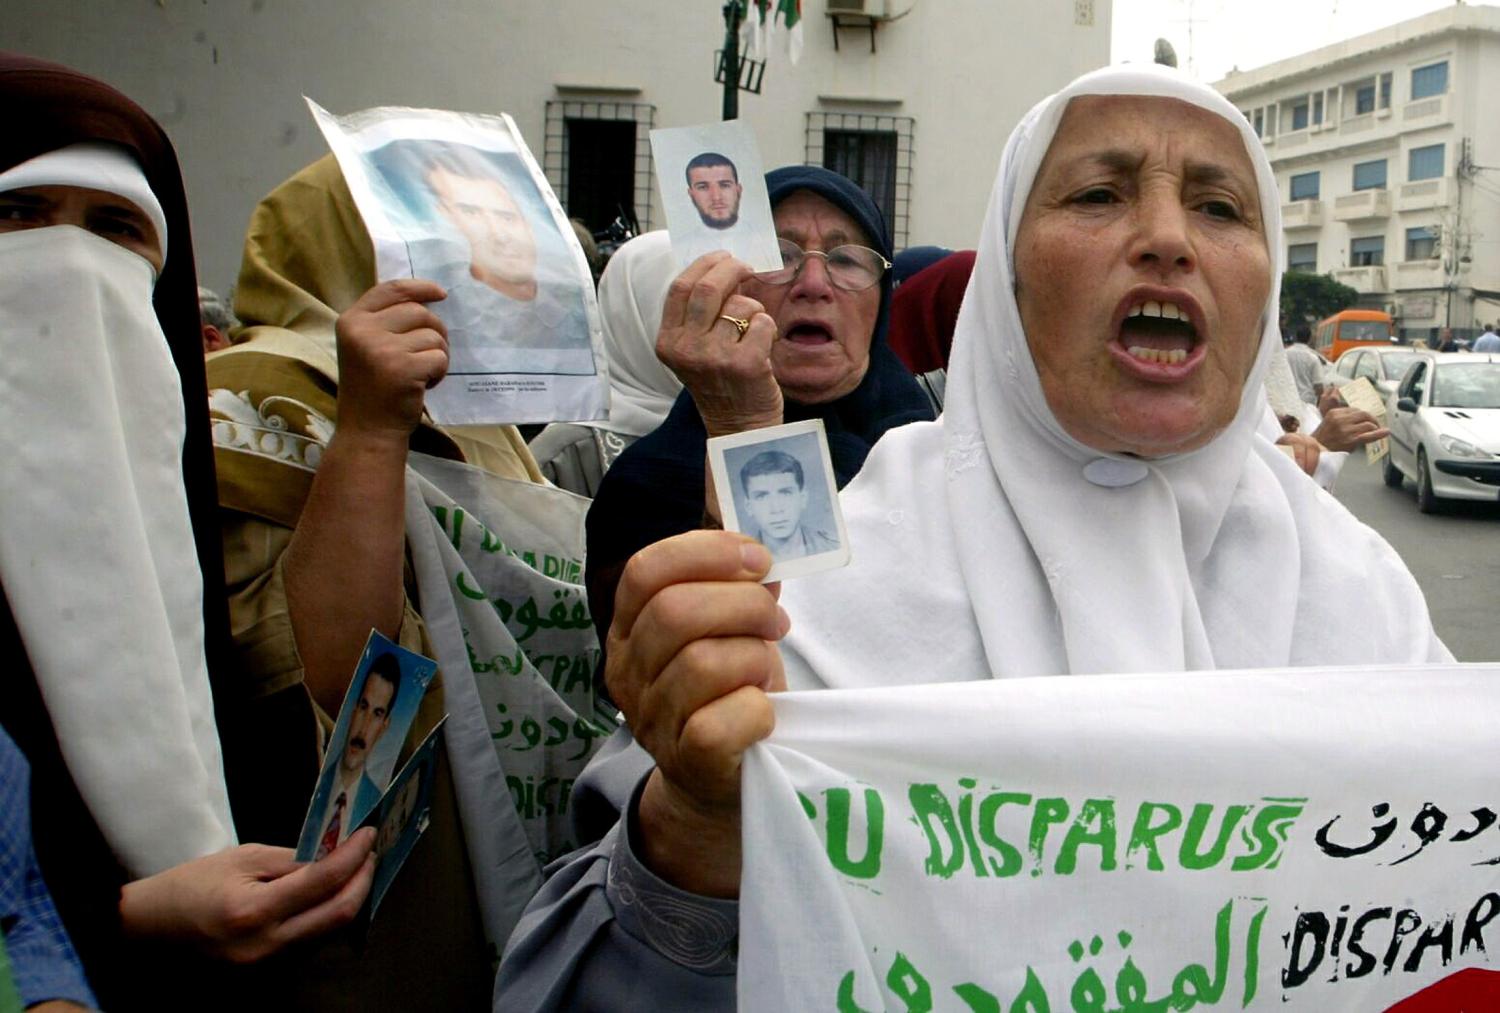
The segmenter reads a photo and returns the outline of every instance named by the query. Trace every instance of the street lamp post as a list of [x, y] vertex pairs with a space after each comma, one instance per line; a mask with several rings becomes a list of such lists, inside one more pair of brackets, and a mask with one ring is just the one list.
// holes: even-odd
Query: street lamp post
[[736, 119], [738, 114], [739, 70], [739, 32], [741, 11], [740, 0], [728, 0], [723, 9], [726, 28], [724, 47], [724, 70], [722, 112], [722, 119], [726, 121]]

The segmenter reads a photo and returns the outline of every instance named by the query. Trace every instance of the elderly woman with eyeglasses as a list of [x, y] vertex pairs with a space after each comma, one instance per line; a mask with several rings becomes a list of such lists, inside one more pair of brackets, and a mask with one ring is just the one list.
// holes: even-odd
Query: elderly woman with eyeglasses
[[611, 623], [616, 586], [627, 560], [646, 545], [704, 526], [706, 438], [811, 418], [823, 419], [840, 488], [858, 473], [871, 446], [890, 428], [933, 417], [928, 400], [884, 340], [892, 288], [889, 239], [881, 212], [870, 197], [848, 179], [820, 167], [792, 166], [768, 172], [766, 180], [785, 267], [758, 275], [724, 252], [702, 256], [679, 275], [668, 292], [657, 342], [658, 355], [686, 385], [662, 426], [627, 449], [605, 476], [588, 516], [587, 581], [592, 613], [603, 643]]

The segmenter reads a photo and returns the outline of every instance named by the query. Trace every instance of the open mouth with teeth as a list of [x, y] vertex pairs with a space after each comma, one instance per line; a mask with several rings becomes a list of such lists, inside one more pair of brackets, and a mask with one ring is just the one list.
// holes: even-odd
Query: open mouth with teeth
[[1131, 357], [1143, 362], [1166, 364], [1179, 364], [1185, 361], [1199, 342], [1199, 336], [1186, 310], [1171, 302], [1148, 301], [1131, 308], [1121, 326], [1119, 341]]

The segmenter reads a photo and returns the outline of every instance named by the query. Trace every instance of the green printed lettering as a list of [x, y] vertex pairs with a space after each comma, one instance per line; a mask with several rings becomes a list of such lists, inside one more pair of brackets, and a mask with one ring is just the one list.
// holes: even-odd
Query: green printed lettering
[[1116, 867], [1116, 856], [1117, 840], [1115, 807], [1112, 799], [1087, 799], [1065, 837], [1054, 868], [1055, 873], [1062, 875], [1072, 874], [1076, 868], [1078, 848], [1085, 845], [1097, 846], [1100, 850], [1100, 871], [1113, 871]]
[[870, 879], [879, 874], [883, 839], [883, 801], [876, 791], [867, 787], [864, 791], [866, 818], [866, 840], [863, 858], [857, 861], [851, 859], [849, 852], [849, 832], [851, 809], [851, 794], [848, 788], [833, 788], [825, 791], [828, 813], [826, 850], [831, 864], [843, 874], [860, 879]]
[[1207, 853], [1200, 850], [1201, 842], [1214, 808], [1211, 803], [1198, 803], [1194, 808], [1188, 822], [1179, 852], [1179, 862], [1184, 869], [1197, 870], [1212, 868], [1223, 859], [1229, 841], [1237, 824], [1249, 811], [1250, 807], [1243, 805], [1231, 805], [1225, 808], [1216, 840]]
[[805, 813], [809, 819], [816, 819], [817, 811], [812, 801], [804, 794], [800, 791], [797, 791], [798, 798]]
[[837, 1013], [871, 1013], [859, 1006], [854, 997], [854, 984], [855, 978], [854, 971], [850, 970], [841, 979], [837, 995]]
[[446, 534], [446, 529], [447, 511], [446, 507], [440, 506], [433, 506], [431, 509], [441, 528]]
[[1265, 800], [1271, 803], [1258, 810], [1252, 824], [1241, 834], [1248, 846], [1254, 840], [1253, 850], [1234, 859], [1231, 865], [1232, 871], [1247, 871], [1261, 868], [1276, 869], [1281, 855], [1281, 845], [1285, 844], [1296, 820], [1303, 810], [1303, 800], [1287, 800], [1277, 801]]
[[460, 550], [461, 544], [463, 522], [465, 515], [462, 508], [455, 507], [453, 514], [453, 528], [451, 534], [451, 540], [455, 550]]
[[1032, 877], [1038, 877], [1042, 875], [1046, 837], [1051, 827], [1067, 820], [1070, 809], [1065, 799], [1058, 797], [1052, 798], [1040, 798], [1036, 801], [1028, 839], [1028, 849], [1033, 859]]
[[519, 557], [533, 570], [537, 569], [535, 553], [528, 551], [523, 551]]
[[1023, 859], [1019, 850], [1009, 842], [1000, 837], [996, 827], [998, 810], [1005, 804], [1029, 805], [1033, 799], [1029, 793], [999, 792], [987, 795], [981, 803], [979, 812], [978, 833], [981, 840], [989, 847], [1000, 853], [1001, 860], [997, 863], [993, 857], [988, 859], [995, 876], [1004, 878], [1016, 875], [1022, 869]]
[[578, 656], [573, 659], [572, 666], [562, 692], [569, 693], [576, 689], [585, 690], [591, 688], [594, 665], [594, 651], [587, 654]]
[[[949, 801], [936, 784], [910, 784], [909, 799], [915, 816], [927, 837], [931, 851], [924, 865], [925, 873], [947, 879], [951, 877], [963, 863], [963, 846]], [[947, 836], [951, 854], [945, 859], [943, 842], [933, 824], [934, 818], [940, 823]]]
[[1012, 1003], [1009, 1013], [1050, 1013], [1050, 1004], [1046, 989], [1032, 968], [1028, 964], [1025, 984]]
[[964, 983], [953, 987], [953, 991], [963, 1000], [972, 1013], [1001, 1013], [1001, 1005], [996, 996], [984, 989], [973, 983]]
[[484, 591], [477, 589], [473, 589], [467, 586], [466, 576], [467, 571], [460, 568], [455, 577], [455, 583], [458, 591], [466, 597], [472, 600], [484, 600], [485, 596]]
[[976, 877], [985, 879], [989, 874], [975, 838], [973, 819], [973, 790], [977, 783], [974, 778], [959, 778], [960, 787], [966, 789], [959, 799], [958, 810], [959, 823]]
[[[1158, 848], [1158, 839], [1181, 826], [1182, 818], [1179, 807], [1168, 803], [1145, 802], [1140, 806], [1135, 819], [1127, 849], [1127, 862], [1131, 861], [1137, 851], [1144, 849], [1147, 853], [1147, 868], [1152, 871], [1162, 871], [1164, 867]], [[1165, 817], [1160, 823], [1152, 823], [1152, 815], [1160, 811]]]
[[905, 955], [898, 951], [886, 978], [886, 984], [894, 995], [905, 1003], [905, 1013], [929, 1013], [933, 1009], [931, 988], [925, 978], [918, 972]]
[[555, 578], [559, 576], [561, 572], [561, 561], [557, 558], [550, 555], [544, 555], [542, 572], [544, 576], [551, 578]]
[[480, 547], [483, 552], [492, 554], [506, 550], [504, 543], [497, 535], [485, 526], [481, 525], [481, 543]]
[[1259, 975], [1259, 947], [1262, 924], [1269, 909], [1264, 906], [1252, 917], [1247, 935], [1242, 1000], [1242, 1008], [1248, 1008], [1258, 989]]

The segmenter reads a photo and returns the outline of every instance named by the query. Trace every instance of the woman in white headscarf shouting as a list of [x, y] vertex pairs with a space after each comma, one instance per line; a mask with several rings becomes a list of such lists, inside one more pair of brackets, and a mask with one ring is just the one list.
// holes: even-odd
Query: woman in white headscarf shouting
[[[633, 981], [659, 981], [679, 995], [732, 997], [734, 903], [740, 885], [739, 769], [742, 752], [772, 729], [769, 689], [891, 685], [1002, 677], [1452, 660], [1432, 629], [1420, 589], [1392, 549], [1321, 490], [1256, 430], [1266, 412], [1262, 384], [1275, 345], [1282, 242], [1275, 182], [1265, 153], [1237, 110], [1215, 92], [1158, 66], [1093, 72], [1036, 106], [1009, 138], [955, 333], [945, 416], [887, 433], [843, 496], [853, 565], [791, 583], [780, 597], [758, 582], [772, 561], [763, 548], [739, 535], [702, 530], [652, 545], [634, 557], [623, 578], [607, 649], [607, 680], [637, 742], [602, 754], [597, 771], [578, 782], [575, 799], [599, 792], [629, 817], [557, 873], [534, 902], [501, 967], [501, 998], [582, 1009], [603, 1007], [595, 986], [612, 978], [611, 960], [635, 960]], [[605, 936], [569, 922], [608, 922]], [[642, 952], [661, 965], [642, 974]]]

